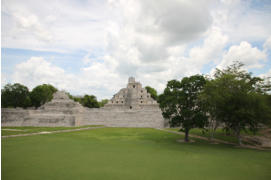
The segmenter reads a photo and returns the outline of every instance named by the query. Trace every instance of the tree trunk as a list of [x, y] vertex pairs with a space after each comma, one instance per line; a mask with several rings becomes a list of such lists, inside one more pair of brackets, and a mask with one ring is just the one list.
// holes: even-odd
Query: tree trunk
[[185, 129], [185, 142], [189, 142], [189, 129]]
[[213, 141], [214, 135], [214, 131], [216, 130], [212, 129], [211, 132], [211, 134], [209, 140], [212, 141]]
[[242, 143], [241, 137], [240, 130], [237, 130], [237, 133], [238, 143], [241, 147]]
[[214, 134], [215, 130], [215, 122], [212, 118], [211, 123], [211, 125], [209, 125], [209, 141], [213, 141]]

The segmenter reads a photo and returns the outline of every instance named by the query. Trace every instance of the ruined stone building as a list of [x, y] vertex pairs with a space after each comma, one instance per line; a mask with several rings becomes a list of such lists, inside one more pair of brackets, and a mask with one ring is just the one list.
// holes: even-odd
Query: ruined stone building
[[139, 109], [154, 108], [159, 105], [157, 103], [154, 99], [152, 99], [150, 94], [148, 93], [146, 89], [142, 87], [141, 83], [135, 81], [135, 78], [131, 77], [130, 77], [128, 81], [127, 87], [122, 89], [116, 94], [113, 97], [106, 105], [106, 107], [117, 108], [121, 108], [128, 109], [126, 108], [133, 109]]
[[164, 120], [158, 103], [152, 99], [150, 94], [144, 89], [140, 83], [135, 81], [136, 78], [130, 77], [128, 81], [127, 87], [122, 89], [116, 94], [113, 97], [103, 108], [87, 108], [78, 103], [70, 99], [64, 91], [57, 91], [54, 95], [52, 101], [46, 103], [36, 110], [31, 109], [11, 108], [2, 108], [2, 126], [72, 126], [95, 125], [101, 125], [117, 127], [157, 127], [159, 128], [164, 127]]

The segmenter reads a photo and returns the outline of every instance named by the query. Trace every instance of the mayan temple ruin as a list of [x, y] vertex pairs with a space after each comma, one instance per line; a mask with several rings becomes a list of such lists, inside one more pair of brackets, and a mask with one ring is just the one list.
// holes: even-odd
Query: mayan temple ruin
[[134, 77], [130, 77], [128, 81], [127, 88], [122, 89], [116, 94], [113, 97], [106, 105], [106, 107], [118, 108], [122, 108], [127, 109], [127, 108], [132, 109], [139, 109], [154, 108], [158, 107], [158, 106], [157, 102], [153, 99], [152, 99], [150, 94], [148, 93], [146, 89], [142, 87], [141, 83], [137, 82], [136, 82]]
[[2, 109], [2, 126], [52, 126], [50, 127], [59, 126], [72, 126], [95, 125], [102, 125], [116, 127], [152, 127], [159, 128], [164, 127], [164, 120], [158, 103], [157, 103], [140, 83], [135, 81], [136, 78], [130, 77], [128, 81], [127, 87], [122, 89], [116, 94], [113, 97], [103, 108], [87, 108], [69, 98], [67, 94], [63, 91], [58, 91], [54, 94], [53, 99], [37, 109], [5, 108]]

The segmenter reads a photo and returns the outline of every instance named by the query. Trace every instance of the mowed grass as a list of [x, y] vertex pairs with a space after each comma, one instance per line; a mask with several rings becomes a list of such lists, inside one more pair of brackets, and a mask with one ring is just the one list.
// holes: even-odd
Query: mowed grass
[[176, 140], [184, 138], [179, 135], [154, 129], [142, 128], [102, 128], [97, 129], [55, 134], [48, 134], [24, 137], [6, 138], [2, 138], [2, 180], [18, 180], [24, 179], [28, 180], [51, 179], [49, 180], [60, 179], [71, 180], [78, 179], [82, 180], [87, 179], [91, 179], [96, 180], [100, 179], [135, 180], [147, 179], [162, 180], [198, 179], [203, 180], [224, 180], [235, 179], [258, 180], [271, 179], [271, 152], [239, 148], [234, 146], [217, 144], [210, 144], [205, 141], [193, 139], [197, 141], [193, 143], [180, 143]]
[[2, 127], [1, 130], [1, 136], [13, 135], [22, 134], [36, 133], [41, 132], [48, 132], [62, 130], [76, 129], [90, 127], [98, 127], [102, 125], [86, 125], [88, 126], [66, 127], [32, 127], [28, 126], [16, 127]]

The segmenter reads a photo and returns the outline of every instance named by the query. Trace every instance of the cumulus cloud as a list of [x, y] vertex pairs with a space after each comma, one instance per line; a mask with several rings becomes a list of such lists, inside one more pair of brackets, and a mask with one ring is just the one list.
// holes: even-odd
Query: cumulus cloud
[[234, 45], [229, 48], [228, 52], [225, 53], [221, 62], [218, 66], [218, 68], [223, 68], [231, 64], [235, 61], [239, 61], [246, 65], [244, 66], [249, 69], [254, 68], [261, 68], [263, 65], [262, 61], [265, 61], [266, 59], [266, 54], [265, 52], [260, 50], [256, 47], [252, 47], [251, 44], [245, 41], [244, 41], [239, 44], [241, 45]]
[[66, 73], [65, 70], [52, 64], [41, 57], [33, 57], [28, 60], [19, 64], [16, 65], [13, 77], [13, 81], [16, 82], [21, 83], [26, 85], [31, 89], [37, 85], [38, 85], [46, 83], [50, 83], [55, 86], [61, 89], [75, 90], [74, 89], [76, 86], [73, 84], [78, 82], [75, 76], [71, 74]]
[[224, 34], [228, 36], [231, 43], [238, 43], [245, 40], [248, 41], [264, 41], [270, 36], [271, 32], [271, 24], [267, 23], [271, 17], [271, 9], [270, 2], [266, 1], [262, 2], [253, 1], [235, 0], [222, 0], [215, 4], [215, 9], [211, 9], [211, 15], [213, 20], [213, 24], [221, 28]]
[[65, 70], [59, 67], [54, 65], [47, 60], [42, 57], [33, 57], [21, 63], [16, 65], [12, 79], [14, 83], [21, 83], [25, 85], [31, 89], [38, 85], [48, 83], [53, 85], [61, 90], [65, 90], [74, 94], [93, 94], [101, 98], [105, 97], [109, 99], [112, 95], [112, 92], [116, 92], [119, 88], [125, 86], [126, 82], [128, 78], [121, 78], [108, 67], [106, 68], [107, 64], [97, 62], [90, 66], [82, 69], [82, 71], [78, 74], [74, 74], [66, 72]]
[[208, 31], [207, 36], [204, 40], [203, 45], [194, 47], [190, 49], [189, 55], [189, 59], [193, 62], [193, 64], [199, 67], [200, 68], [205, 64], [209, 62], [217, 62], [221, 56], [222, 52], [223, 54], [224, 48], [225, 46], [228, 41], [228, 37], [226, 35], [222, 34], [221, 29], [217, 27], [213, 27]]
[[192, 42], [198, 38], [204, 38], [206, 32], [212, 23], [209, 11], [209, 6], [211, 1], [196, 1], [198, 2], [172, 0], [168, 2], [160, 1], [121, 1], [110, 1], [109, 4], [112, 11], [116, 10], [120, 11], [120, 24], [110, 23], [120, 27], [108, 32], [107, 37], [106, 56], [114, 60], [116, 65], [115, 72], [122, 76], [127, 77], [131, 75], [138, 77], [144, 83], [158, 87], [158, 90], [161, 90], [165, 87], [160, 84], [164, 84], [171, 78], [179, 78], [183, 75], [193, 72], [201, 72], [194, 66], [196, 62], [183, 56], [186, 49], [186, 43]]
[[[105, 97], [109, 98], [120, 88], [124, 87], [129, 76], [134, 76], [145, 85], [150, 85], [162, 92], [168, 80], [175, 79], [180, 79], [185, 76], [201, 73], [205, 66], [211, 64], [218, 67], [223, 67], [230, 65], [233, 61], [238, 60], [246, 64], [246, 68], [260, 68], [265, 64], [271, 48], [271, 25], [267, 23], [271, 17], [271, 11], [265, 8], [251, 8], [251, 1], [207, 0], [192, 1], [178, 0], [160, 1], [150, 0], [146, 1], [142, 0], [77, 1], [69, 0], [65, 1], [9, 0], [4, 0], [2, 10], [2, 46], [6, 48], [12, 48], [53, 51], [61, 51], [66, 55], [73, 50], [85, 53], [84, 57], [80, 56], [78, 60], [82, 65], [76, 74], [66, 72], [59, 62], [57, 67], [54, 60], [49, 61], [41, 57], [33, 57], [17, 65], [14, 70], [13, 81], [17, 81], [32, 87], [42, 83], [50, 83], [61, 89], [69, 91], [75, 94], [94, 94], [101, 98]], [[265, 42], [262, 50], [254, 46], [253, 42]]]
[[99, 3], [96, 1], [81, 1], [81, 3], [76, 3], [76, 1], [55, 1], [51, 0], [47, 1], [25, 0], [26, 1], [14, 0], [4, 0], [2, 3], [2, 47], [11, 48], [19, 48], [40, 50], [55, 51], [68, 52], [72, 50], [74, 51], [80, 49], [88, 50], [94, 47], [104, 47], [105, 41], [105, 32], [107, 21], [107, 6], [105, 6], [105, 2]]
[[108, 47], [120, 51], [131, 51], [143, 61], [155, 61], [164, 60], [169, 55], [166, 49], [180, 44], [181, 43], [189, 42], [201, 36], [208, 28], [211, 24], [210, 14], [208, 10], [209, 1], [199, 1], [195, 2], [189, 1], [183, 1], [171, 0], [166, 2], [164, 1], [119, 1], [111, 1], [110, 5], [122, 11], [121, 17], [123, 18], [119, 34], [109, 34], [108, 42], [113, 41], [114, 45], [110, 42], [107, 43], [111, 46]]

